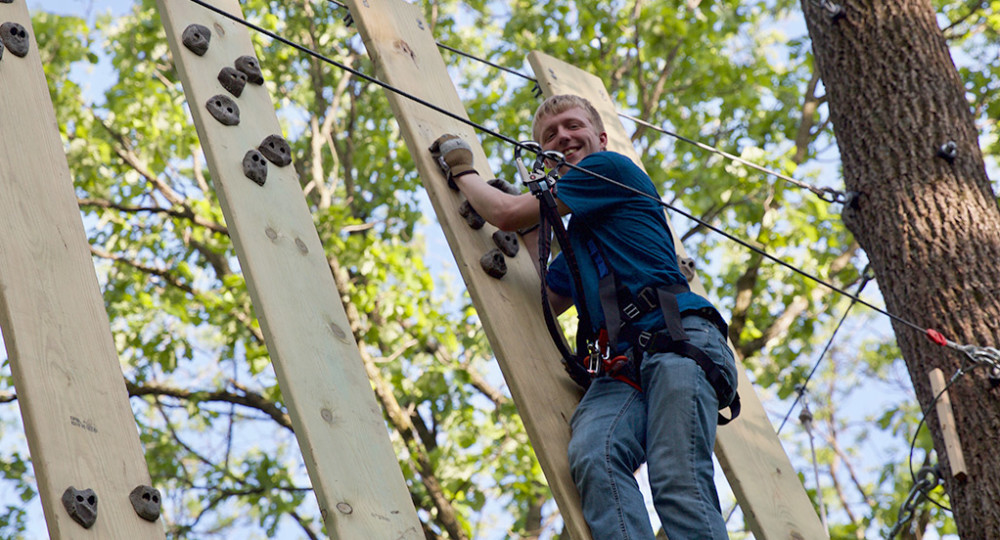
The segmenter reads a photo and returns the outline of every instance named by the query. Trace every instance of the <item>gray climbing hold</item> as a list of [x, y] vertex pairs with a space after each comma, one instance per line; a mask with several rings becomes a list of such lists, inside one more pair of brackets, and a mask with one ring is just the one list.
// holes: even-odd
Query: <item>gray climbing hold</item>
[[240, 56], [235, 62], [236, 69], [246, 74], [248, 81], [253, 84], [259, 85], [263, 84], [264, 80], [259, 64], [255, 56]]
[[255, 149], [251, 149], [244, 156], [242, 163], [244, 174], [250, 179], [262, 187], [266, 181], [267, 171], [267, 162], [263, 155]]
[[247, 82], [247, 76], [241, 72], [232, 67], [222, 67], [218, 75], [218, 80], [223, 87], [236, 97], [240, 96]]
[[65, 508], [73, 520], [88, 530], [96, 522], [97, 516], [97, 505], [98, 501], [95, 492], [91, 489], [78, 490], [71, 486], [64, 491], [62, 497], [62, 501]]
[[485, 219], [479, 215], [466, 199], [459, 207], [459, 213], [466, 221], [471, 228], [475, 230], [481, 229], [485, 223]]
[[495, 178], [487, 181], [487, 183], [491, 186], [504, 192], [513, 195], [520, 195], [521, 193], [519, 189], [513, 184], [502, 179]]
[[0, 40], [9, 51], [16, 56], [21, 57], [25, 57], [29, 49], [29, 37], [27, 32], [23, 26], [14, 22], [5, 22], [0, 27]]
[[695, 263], [694, 259], [690, 258], [681, 258], [678, 260], [679, 266], [681, 272], [689, 282], [693, 280], [695, 276]]
[[270, 135], [264, 139], [258, 147], [258, 150], [270, 161], [281, 167], [288, 165], [292, 162], [291, 151], [287, 142], [279, 135]]
[[505, 255], [509, 257], [515, 257], [519, 250], [519, 246], [516, 233], [498, 230], [493, 233], [492, 238], [500, 251]]
[[[1, 60], [3, 55], [4, 49], [4, 47], [1, 40], [0, 42], [0, 58]], [[3, 0], [0, 0], [1, 1]]]
[[182, 41], [183, 45], [194, 53], [199, 56], [203, 56], [208, 50], [211, 37], [211, 31], [205, 26], [197, 24], [191, 24], [185, 28], [182, 34]]
[[493, 249], [488, 252], [480, 259], [480, 263], [485, 272], [492, 277], [499, 279], [505, 275], [507, 270], [505, 259], [503, 253], [498, 249]]
[[140, 485], [133, 489], [129, 496], [130, 501], [135, 511], [141, 518], [151, 522], [155, 521], [160, 517], [161, 499], [159, 491], [151, 486]]
[[239, 124], [240, 119], [239, 117], [240, 113], [237, 105], [232, 99], [225, 95], [220, 95], [215, 96], [208, 100], [206, 106], [211, 115], [222, 124], [230, 126]]

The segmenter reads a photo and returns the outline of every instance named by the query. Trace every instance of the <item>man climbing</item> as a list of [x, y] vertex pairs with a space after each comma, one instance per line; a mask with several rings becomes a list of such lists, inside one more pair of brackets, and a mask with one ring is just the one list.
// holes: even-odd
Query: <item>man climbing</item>
[[[625, 156], [606, 151], [607, 137], [600, 115], [587, 100], [573, 95], [549, 97], [536, 112], [531, 130], [543, 149], [561, 152], [565, 159], [554, 195], [559, 215], [571, 214], [568, 229], [569, 245], [551, 264], [545, 276], [551, 308], [559, 313], [575, 302], [581, 319], [580, 331], [590, 338], [591, 356], [567, 359], [568, 369], [587, 390], [571, 420], [570, 468], [582, 500], [583, 512], [595, 540], [655, 538], [634, 473], [646, 461], [654, 506], [669, 539], [728, 539], [714, 483], [712, 455], [719, 410], [728, 406], [737, 414], [735, 362], [726, 342], [727, 323], [707, 299], [691, 292], [678, 267], [674, 244], [656, 190], [647, 174]], [[430, 147], [446, 172], [484, 220], [508, 232], [539, 223], [539, 204], [531, 194], [509, 195], [486, 184], [474, 168], [471, 148], [455, 135], [443, 135]], [[648, 199], [621, 186], [626, 186], [652, 196]]]

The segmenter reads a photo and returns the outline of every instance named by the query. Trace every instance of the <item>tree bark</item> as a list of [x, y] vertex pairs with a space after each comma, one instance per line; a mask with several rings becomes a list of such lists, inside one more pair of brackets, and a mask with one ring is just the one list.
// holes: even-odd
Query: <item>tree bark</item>
[[[803, 7], [818, 70], [826, 87], [831, 116], [842, 159], [845, 189], [858, 195], [844, 210], [843, 220], [871, 259], [888, 311], [920, 327], [936, 329], [957, 343], [996, 347], [1000, 344], [1000, 211], [985, 171], [973, 118], [960, 79], [929, 0], [832, 0], [842, 8], [844, 17], [833, 19], [823, 5], [829, 0], [803, 0]], [[922, 409], [929, 410], [928, 421], [961, 538], [994, 538], [1000, 526], [1000, 457], [994, 448], [1000, 437], [1000, 391], [988, 384], [988, 370], [978, 368], [960, 378], [949, 390], [969, 476], [963, 482], [952, 477], [937, 418], [931, 407], [933, 399], [927, 373], [936, 366], [951, 376], [966, 359], [956, 351], [936, 346], [908, 324], [893, 320], [894, 330]], [[950, 141], [956, 143], [953, 161], [939, 155], [939, 149]]]

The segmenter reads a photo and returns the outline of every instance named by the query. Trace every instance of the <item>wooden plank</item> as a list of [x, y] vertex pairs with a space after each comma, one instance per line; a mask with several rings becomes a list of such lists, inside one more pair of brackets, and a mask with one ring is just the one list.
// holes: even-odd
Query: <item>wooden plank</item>
[[959, 480], [964, 480], [968, 474], [961, 445], [957, 430], [949, 395], [946, 390], [947, 387], [942, 369], [935, 368], [928, 373], [933, 395], [940, 395], [936, 402], [936, 410], [945, 445], [952, 477]]
[[[269, 136], [282, 134], [267, 87], [248, 83], [239, 98], [233, 98], [241, 112], [239, 125], [225, 126], [208, 113], [206, 104], [220, 94], [229, 95], [216, 78], [220, 70], [244, 55], [256, 56], [246, 26], [191, 2], [180, 0], [158, 0], [159, 10], [222, 207], [265, 339], [283, 396], [330, 536], [350, 540], [364, 538], [423, 538], [421, 526], [391, 444], [382, 414], [369, 382], [317, 232], [293, 167], [269, 164], [265, 183], [261, 186], [244, 176], [242, 164], [245, 154]], [[189, 24], [199, 24], [211, 30], [209, 49], [199, 57], [181, 43], [182, 34]], [[213, 5], [242, 19], [238, 0], [214, 0]]]
[[[718, 429], [715, 452], [757, 540], [780, 539], [812, 539], [828, 537], [774, 430], [742, 366], [738, 361], [739, 387], [743, 410], [737, 420]], [[619, 118], [614, 104], [600, 79], [572, 65], [535, 50], [528, 58], [545, 96], [570, 93], [586, 97], [601, 114], [608, 134], [608, 149], [624, 154], [641, 166], [641, 162]], [[705, 290], [696, 276], [690, 283], [692, 291], [705, 296]], [[672, 230], [678, 257], [687, 257], [683, 247]]]
[[[0, 4], [0, 21], [18, 23], [24, 28], [28, 42], [27, 56], [17, 57], [8, 46], [0, 62], [0, 124], [5, 131], [0, 150], [0, 305], [0, 319], [49, 535], [52, 539], [164, 538], [162, 523], [142, 520], [130, 505], [129, 494], [137, 486], [151, 484], [91, 256], [25, 0], [17, 0], [11, 4]], [[96, 522], [89, 530], [74, 522], [60, 500], [69, 486], [93, 490], [98, 501]]]
[[[496, 229], [488, 225], [478, 231], [472, 230], [457, 213], [462, 197], [450, 189], [427, 149], [436, 137], [447, 132], [458, 134], [472, 145], [477, 168], [486, 175], [487, 159], [472, 128], [393, 92], [387, 92], [388, 98], [469, 291], [565, 523], [565, 530], [578, 540], [591, 538], [582, 516], [578, 494], [569, 474], [567, 452], [570, 433], [569, 420], [580, 397], [579, 391], [563, 370], [558, 353], [546, 331], [540, 308], [539, 280], [529, 254], [522, 250], [516, 257], [507, 259], [508, 272], [500, 281], [490, 277], [480, 268], [479, 259], [494, 246], [491, 236]], [[349, 0], [351, 12], [381, 79], [396, 87], [464, 118], [466, 113], [419, 6], [409, 4], [401, 0]]]

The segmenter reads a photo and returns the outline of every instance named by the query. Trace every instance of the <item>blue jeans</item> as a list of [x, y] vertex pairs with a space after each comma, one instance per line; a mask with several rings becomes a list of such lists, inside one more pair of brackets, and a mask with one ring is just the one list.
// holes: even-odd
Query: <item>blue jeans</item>
[[[713, 451], [719, 401], [704, 372], [693, 360], [671, 353], [645, 354], [641, 367], [643, 393], [627, 384], [607, 377], [595, 379], [571, 418], [572, 437], [569, 446], [569, 460], [573, 479], [581, 495], [584, 516], [595, 540], [618, 539], [654, 539], [654, 534], [634, 472], [646, 461], [655, 509], [670, 540], [728, 539], [714, 483]], [[681, 320], [692, 344], [700, 348], [719, 365], [735, 391], [737, 382], [735, 361], [724, 337], [714, 324], [699, 316], [687, 316]], [[733, 396], [723, 396], [723, 402], [727, 404]]]

